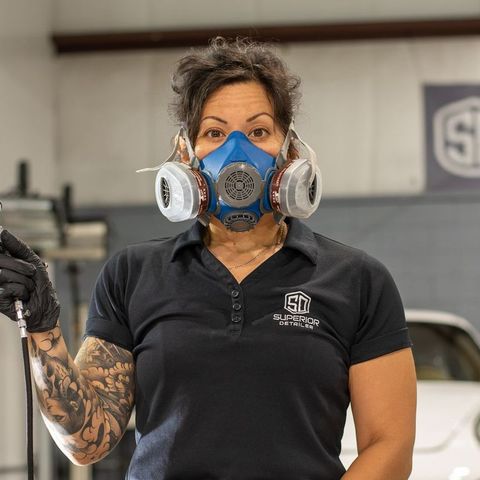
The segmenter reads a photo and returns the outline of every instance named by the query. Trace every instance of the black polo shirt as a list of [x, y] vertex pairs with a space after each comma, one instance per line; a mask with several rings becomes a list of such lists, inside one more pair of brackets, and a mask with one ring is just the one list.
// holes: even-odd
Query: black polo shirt
[[127, 476], [129, 480], [338, 480], [346, 471], [339, 458], [347, 408], [349, 404], [348, 373], [351, 365], [412, 345], [409, 337], [400, 296], [391, 275], [381, 263], [360, 250], [347, 246], [314, 232], [298, 219], [288, 218], [289, 231], [283, 247], [258, 267], [239, 284], [224, 265], [202, 244], [201, 233], [205, 227], [198, 221], [186, 231], [172, 238], [156, 240], [130, 246], [111, 257], [100, 273], [93, 293], [85, 335], [96, 336], [132, 351], [136, 364], [136, 447]]

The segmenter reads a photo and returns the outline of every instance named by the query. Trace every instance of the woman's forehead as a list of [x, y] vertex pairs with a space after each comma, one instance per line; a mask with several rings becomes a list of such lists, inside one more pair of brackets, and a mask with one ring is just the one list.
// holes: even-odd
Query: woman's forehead
[[264, 86], [257, 82], [252, 81], [226, 85], [221, 87], [212, 93], [206, 100], [202, 110], [201, 118], [211, 115], [218, 116], [224, 115], [233, 116], [242, 115], [247, 117], [263, 111], [273, 116], [273, 108]]

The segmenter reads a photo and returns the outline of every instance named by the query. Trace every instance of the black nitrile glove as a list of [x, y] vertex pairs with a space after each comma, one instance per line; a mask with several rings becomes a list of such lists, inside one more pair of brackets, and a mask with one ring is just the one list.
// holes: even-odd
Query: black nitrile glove
[[59, 317], [60, 307], [55, 291], [49, 279], [46, 266], [31, 248], [4, 228], [0, 233], [0, 249], [5, 250], [9, 255], [0, 252], [0, 312], [15, 321], [17, 320], [14, 303], [17, 298], [24, 302], [24, 315], [28, 332], [44, 332], [54, 328]]

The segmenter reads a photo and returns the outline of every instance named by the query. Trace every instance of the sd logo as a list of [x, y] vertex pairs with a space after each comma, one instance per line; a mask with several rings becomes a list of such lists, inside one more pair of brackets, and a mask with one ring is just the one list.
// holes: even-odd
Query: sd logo
[[288, 311], [293, 314], [304, 314], [309, 312], [311, 297], [300, 291], [296, 291], [285, 295], [285, 301], [284, 308]]
[[434, 151], [436, 159], [443, 169], [451, 174], [468, 178], [480, 178], [480, 98], [472, 96], [446, 105], [438, 109], [434, 116], [433, 123]]

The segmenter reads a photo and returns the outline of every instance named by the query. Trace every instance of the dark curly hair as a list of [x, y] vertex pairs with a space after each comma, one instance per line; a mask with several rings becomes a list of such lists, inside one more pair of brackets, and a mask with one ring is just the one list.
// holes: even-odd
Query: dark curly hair
[[273, 46], [246, 38], [226, 39], [222, 37], [217, 37], [210, 40], [208, 47], [192, 50], [177, 62], [177, 68], [173, 75], [171, 86], [176, 95], [174, 100], [170, 105], [170, 112], [179, 123], [184, 122], [188, 129], [190, 140], [194, 144], [198, 135], [201, 113], [206, 100], [215, 91], [223, 85], [247, 81], [257, 81], [264, 86], [273, 107], [275, 119], [285, 135], [300, 101], [300, 78], [289, 71], [286, 65], [273, 50]]

